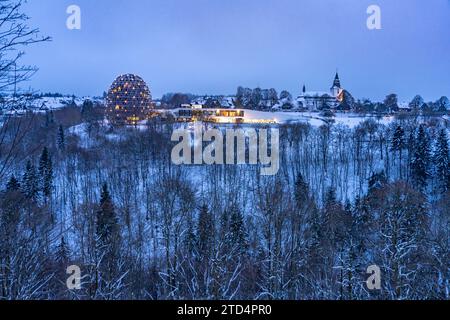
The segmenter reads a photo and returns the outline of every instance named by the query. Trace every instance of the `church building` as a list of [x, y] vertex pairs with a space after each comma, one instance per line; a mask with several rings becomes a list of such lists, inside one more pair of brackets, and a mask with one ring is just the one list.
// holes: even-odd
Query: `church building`
[[332, 86], [328, 92], [324, 91], [307, 91], [304, 84], [301, 95], [297, 99], [298, 105], [304, 109], [310, 111], [319, 111], [324, 110], [335, 109], [339, 106], [342, 101], [343, 95], [343, 90], [339, 76], [337, 72], [336, 73]]

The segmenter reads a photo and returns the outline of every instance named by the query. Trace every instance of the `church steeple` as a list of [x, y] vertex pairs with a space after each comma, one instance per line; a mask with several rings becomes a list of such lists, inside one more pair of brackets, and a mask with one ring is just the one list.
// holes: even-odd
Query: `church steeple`
[[338, 72], [336, 72], [335, 78], [333, 83], [333, 87], [341, 88], [341, 84]]
[[333, 83], [333, 85], [330, 90], [332, 95], [332, 96], [337, 97], [342, 89], [340, 80], [338, 72], [336, 70], [336, 74]]

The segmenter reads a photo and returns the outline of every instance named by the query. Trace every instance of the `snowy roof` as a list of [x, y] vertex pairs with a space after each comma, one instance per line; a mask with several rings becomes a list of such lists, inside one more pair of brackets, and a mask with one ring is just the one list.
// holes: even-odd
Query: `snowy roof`
[[325, 95], [330, 96], [331, 96], [329, 92], [321, 91], [310, 91], [303, 93], [297, 98], [304, 98], [321, 97]]
[[209, 100], [214, 100], [218, 102], [222, 107], [233, 107], [234, 105], [233, 100], [234, 102], [234, 97], [230, 96], [202, 96], [204, 97], [199, 97], [193, 100], [192, 104], [200, 104], [205, 105], [208, 101]]
[[398, 102], [398, 107], [401, 109], [410, 109], [409, 104], [408, 102], [400, 102], [399, 104]]

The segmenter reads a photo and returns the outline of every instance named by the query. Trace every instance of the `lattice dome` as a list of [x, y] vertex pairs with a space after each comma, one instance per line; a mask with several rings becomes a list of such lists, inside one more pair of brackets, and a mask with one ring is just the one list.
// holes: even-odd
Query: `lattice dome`
[[111, 86], [108, 92], [106, 101], [107, 107], [107, 114], [110, 121], [114, 123], [124, 123], [135, 124], [139, 121], [146, 119], [152, 106], [152, 99], [150, 91], [144, 80], [139, 76], [131, 74], [126, 74], [118, 77]]

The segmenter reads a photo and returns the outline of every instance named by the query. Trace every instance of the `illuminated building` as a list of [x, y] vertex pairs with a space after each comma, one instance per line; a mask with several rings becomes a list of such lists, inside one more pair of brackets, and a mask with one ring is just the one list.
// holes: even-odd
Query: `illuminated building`
[[128, 124], [135, 125], [139, 122], [147, 119], [152, 107], [152, 99], [150, 91], [144, 80], [138, 76], [132, 74], [120, 75], [113, 83], [107, 93], [106, 104], [106, 111], [108, 120], [113, 124]]
[[198, 121], [214, 123], [223, 124], [275, 124], [278, 122], [273, 119], [257, 119], [245, 118], [245, 110], [229, 109], [202, 109], [186, 108], [182, 108], [178, 110], [177, 121], [182, 122], [194, 122]]
[[334, 109], [338, 107], [340, 103], [343, 99], [343, 90], [338, 73], [336, 73], [332, 86], [329, 92], [310, 92], [306, 91], [306, 87], [303, 86], [302, 94], [297, 98], [298, 103], [306, 109], [310, 111], [317, 111], [321, 110]]
[[335, 78], [333, 84], [333, 85], [330, 90], [332, 96], [334, 97], [338, 97], [342, 91], [342, 89], [340, 79], [338, 73], [336, 72]]
[[187, 108], [183, 108], [178, 110], [178, 121], [184, 122], [201, 121], [207, 122], [230, 123], [239, 123], [243, 121], [244, 115], [244, 111], [240, 110], [234, 110], [224, 109], [226, 110], [218, 109], [205, 109]]

